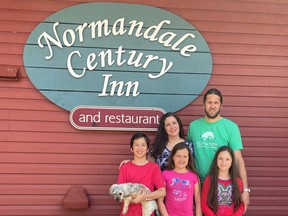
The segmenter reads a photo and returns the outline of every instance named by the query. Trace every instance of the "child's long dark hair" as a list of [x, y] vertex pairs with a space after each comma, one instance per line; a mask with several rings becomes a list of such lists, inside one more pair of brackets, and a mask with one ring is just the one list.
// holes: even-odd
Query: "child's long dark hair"
[[153, 143], [151, 147], [150, 155], [155, 159], [163, 152], [168, 142], [168, 135], [165, 129], [165, 121], [168, 117], [172, 116], [175, 118], [179, 125], [179, 137], [183, 139], [185, 138], [184, 133], [183, 125], [180, 119], [175, 113], [171, 112], [166, 112], [160, 119], [160, 120], [155, 138]]
[[235, 156], [233, 150], [228, 146], [221, 146], [217, 151], [214, 158], [210, 168], [209, 177], [210, 175], [210, 187], [207, 198], [208, 206], [215, 212], [213, 213], [217, 213], [218, 205], [218, 177], [219, 171], [217, 166], [217, 162], [218, 156], [221, 152], [226, 151], [230, 153], [232, 160], [232, 164], [229, 170], [229, 173], [231, 177], [232, 183], [232, 191], [233, 195], [232, 198], [234, 205], [234, 211], [238, 208], [241, 203], [241, 193], [238, 184], [237, 180], [239, 176], [237, 167], [235, 161]]
[[189, 171], [193, 172], [198, 175], [198, 173], [195, 167], [194, 158], [193, 158], [191, 150], [188, 145], [184, 142], [179, 142], [181, 143], [176, 144], [173, 148], [169, 157], [167, 165], [167, 169], [169, 170], [173, 170], [175, 168], [175, 164], [173, 160], [173, 156], [175, 155], [178, 150], [187, 149], [188, 151], [188, 157], [189, 155], [188, 163], [186, 167]]

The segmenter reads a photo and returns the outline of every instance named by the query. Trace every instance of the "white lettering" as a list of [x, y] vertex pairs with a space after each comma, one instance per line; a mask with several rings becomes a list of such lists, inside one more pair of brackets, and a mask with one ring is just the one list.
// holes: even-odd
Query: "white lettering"
[[[159, 43], [163, 44], [165, 47], [169, 47], [173, 45], [171, 43], [172, 41], [177, 35], [175, 33], [171, 32], [167, 32], [163, 34], [159, 37]], [[165, 37], [167, 37], [166, 41], [165, 38]]]
[[139, 37], [144, 33], [141, 33], [141, 31], [143, 27], [144, 23], [142, 22], [136, 22], [136, 20], [133, 20], [128, 23], [131, 25], [129, 30], [128, 35], [132, 35], [133, 33], [134, 28], [137, 26], [138, 26], [138, 27], [134, 35], [136, 36], [134, 37]]
[[78, 26], [76, 29], [77, 32], [78, 30], [79, 34], [78, 33], [79, 36], [79, 42], [83, 42], [84, 41], [83, 36], [83, 32], [86, 27], [87, 27], [87, 23], [83, 23], [83, 24]]
[[[151, 41], [155, 41], [159, 38], [156, 37], [157, 35], [164, 23], [170, 24], [172, 22], [168, 20], [164, 20], [160, 22], [157, 26], [155, 25], [150, 27], [145, 31], [143, 36], [145, 39], [149, 39]], [[149, 35], [150, 31], [153, 31], [154, 30], [151, 35]]]
[[99, 113], [94, 115], [90, 114], [80, 114], [79, 117], [79, 122], [84, 123], [100, 123], [101, 119], [101, 115], [100, 111], [97, 112]]
[[50, 55], [46, 56], [45, 55], [45, 59], [49, 60], [50, 59], [53, 57], [53, 51], [50, 42], [57, 46], [58, 47], [62, 49], [63, 48], [58, 35], [56, 29], [56, 28], [59, 24], [59, 22], [57, 22], [53, 24], [53, 28], [54, 36], [57, 38], [55, 39], [51, 36], [45, 31], [39, 36], [38, 41], [38, 46], [39, 44], [40, 48], [44, 48], [44, 46], [41, 42], [41, 39], [44, 38], [49, 50]]
[[86, 71], [86, 69], [84, 66], [82, 73], [83, 74], [78, 75], [74, 70], [72, 66], [72, 60], [71, 60], [73, 55], [76, 54], [80, 57], [81, 57], [81, 55], [79, 51], [74, 51], [70, 53], [67, 59], [67, 67], [69, 72], [72, 76], [76, 78], [80, 78], [83, 77]]
[[102, 93], [98, 95], [99, 97], [104, 96], [108, 96], [108, 95], [107, 91], [109, 78], [113, 75], [110, 74], [105, 74], [107, 75], [103, 75], [104, 79], [102, 91]]
[[[181, 48], [178, 48], [178, 44], [179, 46], [186, 38], [190, 37], [194, 39], [195, 37], [195, 35], [193, 34], [186, 34], [182, 36], [172, 47], [173, 50], [178, 50]], [[185, 52], [187, 49], [186, 47], [185, 49], [182, 53], [182, 50], [180, 53], [185, 56], [190, 56], [190, 55], [185, 53]], [[194, 53], [197, 49], [196, 46], [191, 45], [195, 48], [191, 50], [193, 51]]]
[[136, 68], [141, 66], [142, 64], [140, 62], [142, 58], [143, 54], [142, 52], [139, 53], [137, 58], [135, 58], [137, 59], [133, 61], [134, 58], [136, 54], [136, 51], [131, 51], [129, 52], [130, 56], [127, 62], [128, 65], [134, 65], [135, 68], [136, 66]]
[[[53, 35], [49, 35], [45, 30], [38, 38], [38, 44], [41, 48], [48, 47], [49, 52], [45, 59], [51, 59], [53, 56], [53, 49], [56, 47], [63, 49], [63, 44], [67, 47], [72, 47], [78, 38], [79, 42], [84, 42], [84, 32], [87, 27], [90, 29], [91, 37], [92, 39], [110, 35], [111, 33], [115, 36], [120, 36], [126, 34], [130, 36], [140, 37], [141, 36], [145, 39], [151, 41], [157, 41], [165, 47], [171, 47], [171, 50], [178, 51], [183, 56], [190, 56], [192, 53], [197, 51], [197, 47], [190, 42], [191, 40], [195, 39], [195, 35], [191, 33], [187, 33], [179, 38], [176, 33], [170, 31], [159, 34], [165, 24], [169, 25], [172, 22], [168, 20], [161, 20], [158, 24], [150, 26], [145, 30], [143, 27], [145, 23], [134, 20], [129, 22], [130, 27], [125, 26], [125, 18], [122, 17], [118, 19], [111, 25], [107, 19], [97, 21], [89, 24], [85, 23], [76, 27], [75, 30], [71, 29], [66, 29], [62, 34], [62, 44], [57, 29], [60, 23], [56, 21], [53, 25]], [[155, 55], [148, 55], [144, 56], [144, 53], [133, 50], [127, 53], [120, 45], [117, 50], [114, 52], [110, 49], [96, 53], [91, 53], [87, 55], [86, 61], [86, 65], [80, 72], [73, 68], [73, 58], [82, 58], [81, 54], [79, 50], [73, 51], [67, 56], [67, 67], [70, 74], [76, 78], [82, 78], [86, 72], [86, 68], [90, 71], [92, 71], [99, 67], [103, 68], [115, 64], [119, 67], [125, 64], [136, 68], [141, 67], [145, 69], [154, 62], [160, 63], [159, 71], [155, 74], [152, 72], [148, 74], [148, 77], [152, 79], [156, 79], [166, 74], [173, 67], [173, 62]], [[109, 79], [111, 75], [106, 75], [104, 78], [104, 85], [102, 91], [99, 96], [104, 96], [108, 95], [108, 86], [110, 89], [110, 95], [123, 96], [121, 95], [129, 96], [131, 91], [135, 98], [139, 93], [138, 91], [139, 83], [133, 82], [114, 81], [110, 82]], [[41, 43], [43, 39], [46, 43]], [[78, 35], [77, 38], [76, 31]]]
[[127, 60], [122, 60], [122, 54], [126, 53], [125, 52], [125, 50], [124, 52], [121, 45], [119, 48], [118, 46], [118, 50], [115, 52], [117, 55], [117, 65], [119, 66], [123, 65], [126, 61]]
[[[113, 26], [112, 31], [113, 35], [124, 35], [126, 31], [124, 28], [125, 24], [124, 21], [125, 19], [123, 18], [119, 18], [121, 19], [116, 20]], [[117, 30], [117, 26], [119, 22], [119, 30]]]
[[148, 73], [148, 77], [154, 79], [158, 78], [165, 74], [166, 72], [170, 70], [173, 65], [173, 61], [172, 63], [171, 60], [166, 68], [167, 62], [168, 61], [164, 58], [159, 58], [159, 56], [147, 55], [147, 59], [144, 65], [143, 64], [143, 68], [146, 68], [147, 66], [151, 61], [159, 59], [161, 62], [162, 60], [162, 66], [159, 74], [154, 76], [150, 73], [149, 75]]
[[[65, 46], [69, 47], [73, 45], [75, 42], [75, 34], [73, 30], [72, 29], [68, 29], [64, 32], [63, 37], [63, 41], [65, 45]], [[69, 43], [67, 34], [71, 36], [70, 37], [71, 41]]]
[[[126, 97], [130, 96], [130, 92], [132, 91], [132, 96], [135, 97], [139, 95], [138, 86], [139, 88], [139, 82], [137, 82], [137, 81], [133, 83], [130, 81], [126, 83], [122, 82], [124, 81], [118, 81], [120, 82], [113, 81], [109, 83], [109, 78], [113, 76], [110, 74], [106, 74], [101, 76], [105, 77], [104, 78], [102, 93], [98, 95], [101, 96], [108, 96], [108, 91], [110, 90], [110, 96], [114, 96], [114, 93], [117, 92], [116, 96], [121, 96], [125, 94]], [[126, 91], [125, 92], [124, 86], [126, 87]], [[108, 89], [108, 88], [110, 85], [110, 89]]]
[[[125, 26], [125, 18], [122, 17], [116, 20], [113, 25], [109, 25], [109, 21], [106, 19], [95, 22], [91, 22], [90, 24], [84, 23], [76, 27], [75, 29], [78, 33], [79, 42], [83, 42], [84, 38], [84, 29], [86, 29], [87, 25], [91, 32], [91, 39], [100, 38], [103, 36], [107, 37], [112, 33], [113, 36], [124, 35], [126, 32], [128, 36], [133, 36], [138, 37], [143, 36], [143, 38], [152, 41], [157, 41], [165, 47], [171, 47], [172, 50], [176, 51], [180, 50], [180, 54], [184, 56], [190, 56], [190, 53], [196, 52], [197, 47], [187, 41], [190, 39], [194, 39], [195, 35], [191, 33], [188, 33], [182, 36], [180, 39], [176, 40], [177, 34], [173, 32], [165, 32], [160, 35], [160, 31], [164, 24], [171, 24], [171, 21], [167, 20], [163, 20], [156, 25], [151, 26], [145, 30], [143, 29], [144, 23], [140, 21], [133, 20], [129, 22], [130, 27]], [[63, 47], [58, 35], [56, 26], [59, 26], [59, 22], [55, 22], [53, 25], [53, 30], [54, 36], [49, 35], [45, 30], [39, 37], [38, 40], [38, 45], [42, 48], [44, 48], [44, 44], [40, 41], [44, 38], [49, 50], [49, 55], [45, 56], [46, 59], [51, 59], [53, 55], [52, 44], [62, 49]], [[63, 42], [66, 47], [72, 46], [76, 41], [76, 35], [73, 29], [67, 29], [62, 36]], [[188, 45], [184, 46], [184, 40]]]
[[105, 67], [105, 57], [107, 57], [106, 60], [107, 58], [107, 62], [109, 66], [113, 65], [114, 61], [112, 57], [112, 52], [109, 48], [107, 51], [102, 51], [97, 55], [100, 57], [101, 61], [101, 67]]
[[140, 116], [131, 116], [123, 114], [121, 114], [117, 115], [107, 114], [104, 118], [105, 123], [116, 124], [151, 124], [158, 125], [159, 123], [160, 116], [159, 115], [153, 116], [144, 116], [146, 115]]
[[172, 63], [171, 60], [166, 68], [167, 62], [168, 61], [164, 58], [161, 58], [158, 60], [162, 61], [162, 66], [160, 72], [157, 76], [154, 76], [151, 74], [148, 75], [149, 78], [155, 79], [160, 77], [170, 70], [173, 65], [173, 61]]
[[[160, 66], [159, 71], [156, 75], [148, 74], [148, 78], [154, 79], [158, 78], [166, 74], [173, 66], [173, 62], [169, 61], [165, 58], [161, 58], [158, 56], [151, 55], [147, 55], [144, 57], [142, 52], [138, 53], [138, 55], [136, 51], [130, 51], [127, 61], [122, 59], [126, 51], [122, 49], [121, 45], [114, 53], [110, 50], [102, 51], [97, 55], [97, 53], [90, 53], [87, 57], [86, 65], [88, 70], [92, 71], [96, 69], [98, 65], [102, 68], [107, 66], [105, 65], [111, 66], [116, 63], [117, 66], [122, 66], [125, 62], [128, 66], [141, 67], [145, 69], [154, 61], [160, 62]], [[72, 65], [73, 56], [77, 55], [77, 56], [81, 58], [81, 54], [79, 50], [71, 52], [68, 56], [67, 61], [67, 67], [69, 72], [72, 76], [76, 78], [80, 78], [84, 76], [86, 72], [86, 67], [83, 67], [81, 74], [75, 72]], [[120, 83], [114, 84], [120, 88], [124, 88]], [[104, 88], [100, 95], [107, 93]], [[134, 96], [137, 96], [137, 93], [135, 92]], [[131, 85], [127, 84], [128, 88]], [[118, 59], [115, 61], [112, 59]]]
[[96, 61], [94, 65], [91, 64], [95, 61], [96, 57], [96, 54], [94, 53], [92, 53], [88, 55], [87, 60], [87, 66], [88, 70], [92, 71], [93, 70], [95, 69], [98, 64]]
[[97, 28], [98, 32], [97, 30], [97, 35], [98, 37], [102, 37], [102, 26], [105, 26], [103, 27], [104, 29], [104, 35], [107, 36], [109, 35], [111, 31], [109, 30], [108, 21], [107, 19], [106, 19], [102, 21], [98, 21], [95, 23], [96, 22], [91, 22], [88, 27], [91, 28], [91, 37], [93, 40], [96, 36], [96, 27], [99, 27]]

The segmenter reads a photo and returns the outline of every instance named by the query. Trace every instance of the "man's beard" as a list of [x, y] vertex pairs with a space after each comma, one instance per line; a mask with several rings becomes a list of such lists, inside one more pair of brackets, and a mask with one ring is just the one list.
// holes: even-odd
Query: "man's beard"
[[204, 109], [206, 116], [210, 119], [215, 119], [217, 116], [218, 118], [218, 116], [220, 113], [221, 109], [220, 109], [216, 112], [214, 112], [216, 113], [212, 115], [205, 109]]

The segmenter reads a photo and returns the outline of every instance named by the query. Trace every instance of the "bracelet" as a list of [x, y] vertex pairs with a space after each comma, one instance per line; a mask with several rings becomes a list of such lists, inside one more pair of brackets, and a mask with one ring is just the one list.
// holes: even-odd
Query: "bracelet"
[[249, 189], [251, 188], [245, 188], [244, 187], [243, 192], [248, 192], [249, 194], [251, 190]]

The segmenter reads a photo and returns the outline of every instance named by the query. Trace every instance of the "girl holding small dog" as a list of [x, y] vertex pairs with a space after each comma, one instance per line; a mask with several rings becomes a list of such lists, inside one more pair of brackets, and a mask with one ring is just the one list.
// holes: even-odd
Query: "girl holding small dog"
[[241, 199], [241, 192], [243, 189], [242, 181], [238, 176], [238, 171], [235, 162], [235, 158], [233, 150], [227, 146], [221, 146], [217, 151], [211, 166], [210, 169], [209, 175], [205, 178], [202, 191], [202, 195], [201, 204], [203, 213], [207, 216], [242, 216], [244, 212], [244, 205]]
[[166, 186], [166, 196], [164, 202], [164, 198], [158, 199], [158, 205], [160, 212], [162, 216], [193, 216], [194, 212], [193, 205], [194, 205], [193, 200], [195, 200], [195, 216], [202, 216], [200, 192], [201, 192], [201, 184], [194, 165], [194, 160], [191, 153], [191, 149], [187, 145], [185, 142], [181, 142], [175, 145], [168, 160], [167, 169], [162, 172]]
[[155, 163], [148, 161], [146, 155], [149, 150], [150, 141], [147, 135], [143, 133], [139, 132], [134, 134], [131, 138], [130, 143], [130, 149], [133, 154], [133, 160], [126, 163], [121, 166], [118, 178], [117, 184], [130, 183], [139, 183], [144, 185], [149, 188], [151, 192], [146, 191], [143, 189], [135, 195], [131, 201], [128, 211], [124, 216], [142, 216], [142, 207], [140, 203], [148, 200], [152, 200], [160, 198], [166, 195], [165, 185], [161, 171], [158, 165]]

